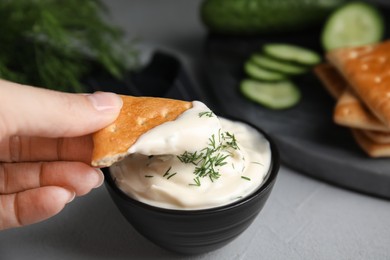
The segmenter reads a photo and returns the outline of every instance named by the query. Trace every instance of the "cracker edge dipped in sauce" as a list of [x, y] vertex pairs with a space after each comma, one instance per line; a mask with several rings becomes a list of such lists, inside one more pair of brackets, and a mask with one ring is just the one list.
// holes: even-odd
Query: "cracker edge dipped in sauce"
[[91, 165], [95, 167], [106, 167], [110, 166], [114, 163], [121, 160], [128, 155], [128, 150], [137, 140], [140, 136], [149, 130], [163, 123], [174, 120], [185, 111], [192, 107], [192, 102], [162, 98], [125, 96], [121, 95], [123, 101], [123, 105], [119, 115], [115, 121], [108, 126], [98, 131], [93, 134], [93, 140], [94, 146]]
[[259, 188], [262, 184], [270, 168], [272, 155], [270, 144], [265, 136], [259, 131], [243, 122], [221, 118], [214, 114], [206, 105], [199, 101], [193, 101], [191, 108], [184, 112], [173, 121], [166, 122], [151, 129], [138, 138], [135, 144], [130, 147], [128, 156], [111, 166], [109, 171], [117, 187], [130, 197], [144, 203], [162, 208], [185, 210], [203, 209], [225, 205], [247, 196]]
[[114, 180], [117, 187], [130, 197], [147, 204], [163, 208], [178, 209], [185, 210], [210, 208], [227, 204], [246, 196], [258, 189], [262, 184], [271, 164], [271, 149], [268, 140], [259, 132], [250, 126], [243, 123], [217, 117], [206, 105], [198, 101], [189, 102], [157, 98], [139, 98], [122, 96], [124, 104], [120, 114], [115, 122], [98, 132], [94, 136], [95, 148], [93, 160], [93, 165], [104, 166], [110, 166], [110, 173]]

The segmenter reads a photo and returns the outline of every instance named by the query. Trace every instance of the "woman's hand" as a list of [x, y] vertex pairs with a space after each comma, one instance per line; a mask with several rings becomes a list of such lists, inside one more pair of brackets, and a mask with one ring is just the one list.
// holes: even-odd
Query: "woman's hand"
[[90, 134], [108, 125], [118, 116], [122, 103], [120, 97], [111, 93], [97, 93], [88, 95], [64, 93], [26, 86], [0, 80], [0, 230], [3, 229], [31, 224], [48, 218], [60, 212], [66, 204], [73, 200], [75, 196], [83, 195], [102, 184], [104, 177], [100, 170], [90, 166], [90, 162], [93, 145]]

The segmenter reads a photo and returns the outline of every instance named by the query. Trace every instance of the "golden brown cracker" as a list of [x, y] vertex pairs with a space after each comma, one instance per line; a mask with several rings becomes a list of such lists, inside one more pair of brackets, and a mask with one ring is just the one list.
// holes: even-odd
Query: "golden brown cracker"
[[324, 86], [337, 101], [333, 114], [333, 118], [336, 123], [343, 126], [377, 131], [390, 132], [390, 128], [386, 126], [367, 108], [350, 88], [347, 81], [342, 76], [332, 65], [324, 63], [325, 64], [318, 65], [315, 69], [316, 74], [322, 82]]
[[192, 102], [162, 98], [125, 96], [122, 95], [123, 105], [118, 118], [111, 124], [93, 134], [93, 140], [94, 146], [92, 158], [92, 166], [99, 167], [107, 167], [120, 160], [128, 154], [127, 151], [137, 140], [143, 134], [155, 127], [166, 122], [174, 120], [185, 111], [192, 107]]
[[334, 99], [338, 99], [342, 94], [344, 90], [348, 87], [348, 83], [347, 82], [337, 71], [333, 66], [328, 63], [323, 63], [316, 66], [315, 65], [314, 71], [317, 76], [321, 81], [326, 89], [329, 93]]
[[383, 132], [377, 131], [362, 130], [362, 133], [368, 138], [374, 142], [376, 143], [389, 144], [390, 144], [390, 133]]
[[355, 129], [352, 129], [353, 136], [357, 143], [366, 153], [368, 155], [371, 157], [389, 157], [390, 155], [390, 144], [384, 144], [376, 143], [371, 140], [364, 134], [360, 131]]
[[340, 125], [355, 128], [385, 132], [390, 133], [390, 128], [383, 124], [378, 118], [374, 116], [371, 112], [359, 99], [350, 89], [346, 89], [342, 95], [339, 98], [334, 109], [333, 116], [334, 122]]
[[327, 54], [328, 60], [332, 63], [349, 83], [351, 87], [372, 112], [376, 116], [387, 126], [390, 127], [390, 41], [386, 41], [381, 43], [357, 47], [335, 49]]

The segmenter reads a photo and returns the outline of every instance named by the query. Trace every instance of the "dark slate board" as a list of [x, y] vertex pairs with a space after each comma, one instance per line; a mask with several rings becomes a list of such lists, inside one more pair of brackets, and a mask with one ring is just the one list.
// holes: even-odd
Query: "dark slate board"
[[243, 62], [253, 51], [258, 50], [261, 44], [268, 42], [287, 42], [297, 44], [321, 51], [318, 40], [319, 28], [300, 34], [277, 36], [247, 37], [232, 37], [217, 35], [208, 35], [205, 44], [205, 69], [207, 88], [212, 90], [211, 103], [219, 114], [224, 114], [247, 120], [265, 130], [275, 141], [280, 151], [282, 162], [288, 166], [310, 176], [353, 190], [389, 199], [390, 195], [390, 159], [376, 159], [368, 158], [355, 143], [348, 129], [335, 125], [332, 121], [332, 114], [334, 102], [312, 73], [294, 79], [301, 90], [303, 99], [296, 107], [282, 111], [274, 111], [266, 109], [243, 98], [238, 91], [239, 80], [243, 78], [242, 66]]

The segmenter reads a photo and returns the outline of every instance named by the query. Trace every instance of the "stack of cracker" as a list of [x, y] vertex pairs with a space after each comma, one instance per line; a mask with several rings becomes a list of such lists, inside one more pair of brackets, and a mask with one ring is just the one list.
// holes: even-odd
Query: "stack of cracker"
[[350, 128], [356, 141], [363, 150], [371, 157], [390, 157], [390, 41], [386, 41], [378, 44], [357, 47], [343, 48], [330, 51], [326, 56], [328, 63], [320, 64], [315, 68], [315, 72], [327, 90], [336, 100], [336, 104], [333, 112], [333, 116], [335, 123]]

